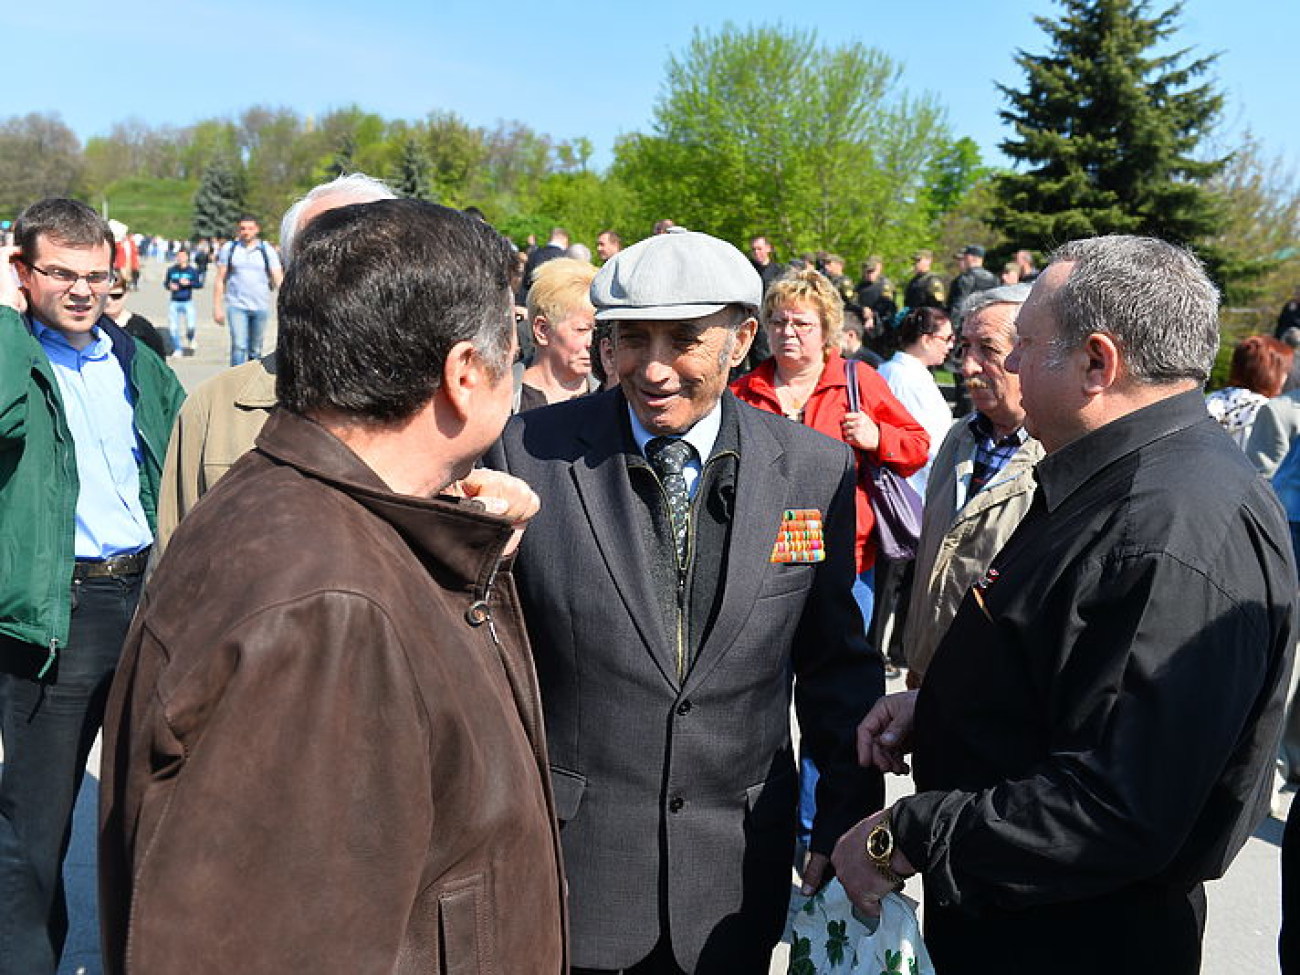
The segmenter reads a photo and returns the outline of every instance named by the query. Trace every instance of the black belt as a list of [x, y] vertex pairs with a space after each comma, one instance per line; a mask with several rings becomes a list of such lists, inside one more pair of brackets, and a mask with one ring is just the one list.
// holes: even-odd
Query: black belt
[[99, 578], [113, 578], [133, 576], [143, 574], [147, 565], [151, 549], [146, 548], [138, 552], [115, 556], [101, 560], [79, 560], [75, 563], [73, 577], [76, 581]]

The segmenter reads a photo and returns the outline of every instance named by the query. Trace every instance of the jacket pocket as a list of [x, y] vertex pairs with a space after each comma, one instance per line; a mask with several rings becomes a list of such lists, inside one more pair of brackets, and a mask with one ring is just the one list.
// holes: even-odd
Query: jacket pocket
[[578, 773], [554, 766], [550, 766], [552, 785], [556, 810], [556, 816], [559, 821], [566, 822], [576, 817], [586, 786], [586, 777]]
[[439, 933], [441, 961], [439, 971], [448, 975], [493, 975], [495, 970], [486, 927], [486, 919], [489, 908], [484, 880], [481, 876], [475, 876], [445, 888], [438, 896]]

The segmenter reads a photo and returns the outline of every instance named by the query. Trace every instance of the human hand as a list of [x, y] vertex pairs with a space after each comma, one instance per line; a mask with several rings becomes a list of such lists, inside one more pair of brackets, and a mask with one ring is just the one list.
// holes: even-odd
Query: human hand
[[834, 875], [830, 869], [830, 858], [824, 854], [809, 852], [801, 873], [802, 884], [801, 893], [805, 896], [810, 896], [818, 890]]
[[21, 314], [27, 310], [26, 298], [21, 289], [16, 270], [13, 265], [20, 253], [19, 248], [15, 246], [0, 247], [0, 305], [11, 307]]
[[515, 531], [503, 554], [512, 554], [517, 548], [527, 523], [540, 509], [540, 499], [526, 482], [509, 474], [484, 468], [475, 468], [464, 478], [447, 486], [443, 493], [474, 500], [480, 504], [487, 513], [507, 519], [515, 524]]
[[[866, 854], [866, 838], [873, 828], [888, 815], [889, 810], [882, 810], [861, 821], [840, 837], [831, 856], [835, 873], [854, 905], [866, 915], [876, 917], [880, 915], [880, 901], [885, 895], [901, 888], [902, 884], [891, 884]], [[889, 865], [896, 874], [906, 877], [917, 872], [900, 849], [895, 846]]]
[[215, 324], [221, 326], [225, 324], [225, 314], [224, 307], [220, 304], [214, 304], [213, 313], [213, 317]]
[[841, 428], [844, 440], [851, 446], [867, 451], [874, 451], [879, 447], [880, 439], [880, 432], [879, 427], [869, 415], [861, 412], [848, 412], [841, 421]]
[[903, 757], [911, 751], [911, 740], [917, 691], [911, 690], [880, 697], [857, 728], [857, 748], [859, 764], [864, 767], [875, 767], [884, 772], [906, 774], [911, 770]]

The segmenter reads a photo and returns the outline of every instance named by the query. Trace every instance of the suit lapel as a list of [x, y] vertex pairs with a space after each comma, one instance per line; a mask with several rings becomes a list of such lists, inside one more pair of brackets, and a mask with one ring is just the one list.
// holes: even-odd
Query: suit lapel
[[725, 655], [751, 612], [767, 572], [772, 570], [770, 559], [783, 511], [787, 505], [789, 478], [783, 462], [784, 448], [767, 430], [747, 416], [748, 408], [735, 404], [740, 433], [740, 456], [736, 478], [736, 498], [729, 539], [721, 605], [714, 623], [685, 681], [687, 691], [702, 683]]
[[585, 445], [585, 452], [570, 468], [579, 498], [600, 552], [626, 610], [654, 662], [669, 683], [676, 687], [675, 642], [664, 630], [644, 539], [630, 516], [642, 503], [632, 488], [628, 474], [625, 450], [628, 440], [622, 425], [626, 402], [620, 394], [615, 397], [615, 408], [601, 412], [600, 421], [589, 430], [579, 432], [579, 441]]

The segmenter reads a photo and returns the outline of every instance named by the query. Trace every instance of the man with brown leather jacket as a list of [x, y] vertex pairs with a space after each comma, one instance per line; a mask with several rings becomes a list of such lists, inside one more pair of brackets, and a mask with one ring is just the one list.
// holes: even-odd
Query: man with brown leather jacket
[[212, 973], [497, 971], [561, 974], [567, 963], [562, 875], [537, 688], [511, 577], [501, 564], [539, 503], [525, 483], [504, 475], [472, 470], [476, 458], [496, 439], [510, 411], [514, 327], [508, 283], [512, 258], [506, 241], [479, 220], [430, 204], [405, 199], [341, 207], [317, 217], [304, 233], [281, 294], [276, 410], [248, 452], [191, 511], [160, 562], [129, 636], [108, 706], [101, 792], [101, 905], [106, 973]]

